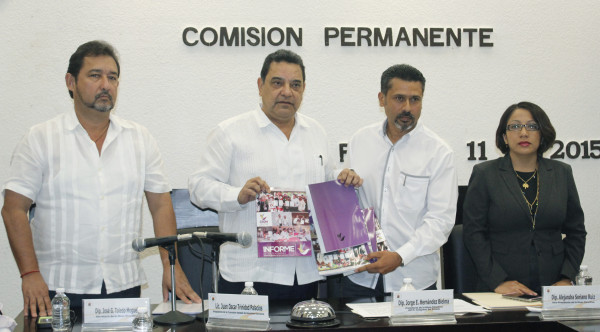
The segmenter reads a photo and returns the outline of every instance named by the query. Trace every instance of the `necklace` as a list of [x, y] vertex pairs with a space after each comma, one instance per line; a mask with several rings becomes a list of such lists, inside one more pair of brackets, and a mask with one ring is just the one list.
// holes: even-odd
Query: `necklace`
[[525, 180], [519, 176], [519, 175], [515, 170], [515, 173], [518, 179], [521, 179], [519, 180], [523, 181], [522, 187], [525, 189], [528, 189], [530, 187], [528, 183], [532, 178], [534, 178], [537, 173], [537, 169], [535, 169], [534, 173], [532, 175], [529, 179]]
[[[533, 201], [529, 202], [523, 190], [521, 192], [529, 209], [532, 220], [532, 229], [535, 230], [536, 217], [539, 204], [539, 177], [540, 176], [536, 177], [536, 185], [536, 195]], [[523, 186], [524, 189], [528, 189], [526, 188]], [[516, 175], [520, 178], [518, 174]], [[530, 177], [530, 179], [528, 181], [532, 179]], [[535, 171], [534, 174], [535, 176]]]
[[[102, 132], [96, 139], [92, 139], [90, 135], [90, 138], [95, 143], [97, 143], [101, 138], [105, 136], [109, 127], [110, 123], [110, 121], [105, 128], [104, 128]], [[89, 137], [89, 134], [88, 135]]]

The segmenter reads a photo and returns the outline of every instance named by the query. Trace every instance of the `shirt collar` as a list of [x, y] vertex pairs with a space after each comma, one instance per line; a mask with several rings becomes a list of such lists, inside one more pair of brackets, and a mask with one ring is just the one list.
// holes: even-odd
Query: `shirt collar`
[[[65, 128], [70, 131], [74, 131], [78, 127], [83, 128], [76, 115], [75, 110], [71, 111], [73, 112], [68, 112], [65, 121]], [[111, 113], [109, 119], [114, 130], [120, 131], [126, 128], [133, 128], [132, 124], [115, 115]]]
[[65, 128], [70, 131], [71, 131], [75, 130], [78, 126], [82, 126], [81, 125], [78, 120], [76, 114], [74, 110], [71, 110], [73, 111], [67, 113], [65, 120]]
[[[258, 124], [261, 129], [270, 125], [275, 126], [271, 121], [266, 115], [263, 110], [259, 108], [255, 112], [255, 117]], [[305, 119], [300, 115], [299, 115], [297, 111], [294, 116], [295, 120], [295, 126], [297, 125], [301, 127], [309, 127], [309, 125]]]

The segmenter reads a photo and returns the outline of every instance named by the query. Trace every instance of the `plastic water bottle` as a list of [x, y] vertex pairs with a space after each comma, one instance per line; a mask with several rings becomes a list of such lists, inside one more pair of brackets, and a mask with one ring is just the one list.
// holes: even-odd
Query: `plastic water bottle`
[[245, 287], [241, 293], [243, 295], [258, 295], [257, 291], [255, 290], [253, 286], [253, 282], [245, 282]]
[[70, 301], [66, 295], [64, 288], [57, 288], [55, 297], [52, 300], [52, 331], [69, 331], [71, 325], [70, 316]]
[[400, 291], [412, 291], [416, 290], [414, 286], [412, 284], [412, 278], [404, 278], [402, 288], [401, 286]]
[[592, 285], [592, 278], [589, 274], [588, 271], [588, 266], [586, 265], [582, 265], [581, 264], [579, 273], [576, 278], [576, 285], [586, 285], [584, 286]]
[[148, 312], [148, 307], [138, 307], [137, 311], [137, 315], [132, 322], [133, 326], [133, 332], [148, 332], [153, 330], [153, 321], [150, 316]]

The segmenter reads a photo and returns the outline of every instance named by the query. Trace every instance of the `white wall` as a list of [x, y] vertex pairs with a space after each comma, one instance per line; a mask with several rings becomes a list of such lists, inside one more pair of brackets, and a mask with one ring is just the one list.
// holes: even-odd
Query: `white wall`
[[[475, 161], [468, 161], [467, 141], [486, 141], [488, 159], [495, 158], [494, 133], [500, 115], [508, 105], [523, 100], [535, 101], [547, 111], [558, 132], [558, 138], [566, 142], [598, 139], [600, 75], [600, 41], [596, 34], [600, 12], [600, 2], [594, 0], [569, 2], [555, 0], [522, 2], [515, 0], [486, 2], [413, 0], [284, 2], [267, 0], [193, 1], [164, 2], [156, 1], [30, 1], [0, 0], [0, 141], [0, 183], [6, 180], [12, 150], [29, 126], [73, 108], [63, 81], [69, 57], [80, 43], [102, 38], [113, 44], [121, 55], [122, 72], [117, 114], [147, 126], [159, 142], [172, 184], [176, 189], [186, 187], [187, 176], [194, 170], [208, 131], [222, 120], [255, 107], [259, 101], [256, 84], [263, 58], [278, 47], [226, 47], [184, 46], [181, 36], [184, 27], [274, 27], [303, 27], [303, 46], [291, 48], [302, 56], [307, 68], [307, 86], [301, 111], [321, 122], [328, 131], [332, 153], [337, 153], [337, 143], [344, 141], [361, 126], [384, 119], [377, 103], [380, 73], [394, 63], [409, 63], [420, 69], [428, 79], [421, 121], [445, 138], [455, 150], [460, 184], [466, 184]], [[324, 46], [323, 29], [327, 26], [354, 26], [406, 28], [443, 27], [491, 27], [493, 47], [359, 47]], [[599, 230], [595, 217], [600, 211], [597, 201], [600, 180], [596, 173], [600, 159], [564, 159], [572, 165], [587, 220], [588, 240], [584, 262], [590, 266], [592, 275], [600, 276], [597, 239]], [[16, 316], [22, 308], [19, 273], [11, 254], [5, 231], [0, 229], [0, 300], [7, 315]], [[144, 253], [143, 263], [151, 282], [142, 292], [154, 302], [159, 302], [161, 270], [157, 252]], [[146, 213], [145, 235], [152, 236], [151, 224]]]

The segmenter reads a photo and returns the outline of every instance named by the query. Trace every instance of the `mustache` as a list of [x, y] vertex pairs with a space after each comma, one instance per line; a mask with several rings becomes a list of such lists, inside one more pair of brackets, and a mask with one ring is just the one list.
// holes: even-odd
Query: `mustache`
[[113, 97], [109, 94], [109, 92], [105, 90], [106, 91], [101, 91], [100, 93], [95, 96], [95, 100], [97, 100], [103, 96], [104, 96], [108, 97], [111, 102], [113, 101]]
[[395, 121], [399, 121], [401, 117], [408, 117], [412, 120], [416, 119], [415, 118], [414, 116], [411, 112], [405, 111], [403, 111], [403, 112], [397, 115], [395, 119]]

